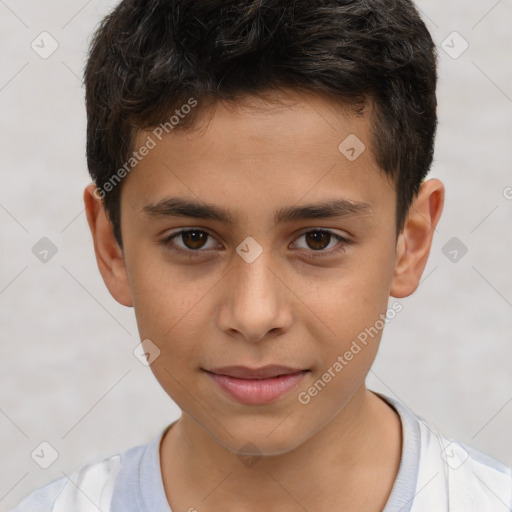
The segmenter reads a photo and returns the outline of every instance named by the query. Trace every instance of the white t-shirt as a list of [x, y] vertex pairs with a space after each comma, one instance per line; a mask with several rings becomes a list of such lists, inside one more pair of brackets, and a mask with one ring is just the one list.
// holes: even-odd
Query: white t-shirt
[[[411, 412], [400, 402], [384, 395], [376, 393], [397, 411], [401, 419], [403, 436], [402, 454], [398, 473], [390, 495], [383, 512], [510, 512], [512, 508], [512, 468], [461, 443], [456, 442], [444, 436], [420, 417]], [[172, 512], [165, 495], [160, 466], [159, 445], [169, 426], [150, 442], [77, 470], [68, 477], [63, 477], [32, 493], [19, 503], [12, 512], [126, 512]], [[201, 509], [199, 502], [195, 508]]]

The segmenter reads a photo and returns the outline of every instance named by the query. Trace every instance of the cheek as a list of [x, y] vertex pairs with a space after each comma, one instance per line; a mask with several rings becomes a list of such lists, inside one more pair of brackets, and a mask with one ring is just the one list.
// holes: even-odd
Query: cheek
[[[306, 315], [302, 320], [308, 322], [308, 329], [317, 342], [318, 372], [317, 378], [325, 375], [324, 383], [329, 382], [325, 393], [321, 391], [325, 399], [332, 393], [346, 393], [352, 388], [363, 382], [376, 356], [384, 328], [389, 298], [389, 292], [393, 271], [393, 252], [388, 246], [387, 250], [361, 251], [359, 257], [345, 266], [341, 266], [324, 279], [317, 279], [312, 283], [302, 283], [308, 291], [305, 295]], [[324, 375], [329, 369], [331, 373]], [[323, 386], [321, 381], [318, 386]]]
[[182, 382], [190, 378], [190, 372], [201, 366], [201, 343], [204, 343], [205, 335], [212, 332], [211, 322], [212, 318], [210, 310], [211, 302], [210, 293], [214, 293], [216, 284], [219, 279], [217, 275], [210, 271], [199, 275], [192, 265], [180, 268], [165, 261], [163, 257], [143, 257], [150, 252], [142, 250], [131, 260], [130, 273], [134, 308], [140, 340], [150, 339], [160, 350], [160, 356], [151, 364], [151, 368], [157, 379], [165, 389], [179, 395], [180, 389], [175, 380]]
[[181, 268], [166, 261], [160, 250], [148, 247], [139, 250], [132, 254], [128, 267], [130, 284], [132, 290], [133, 304], [138, 325], [141, 336], [148, 338], [164, 339], [178, 329], [181, 323], [200, 305], [201, 297], [205, 294], [203, 290], [208, 289], [191, 271], [192, 267], [186, 267]]
[[310, 281], [297, 281], [295, 290], [302, 289], [301, 295], [305, 304], [314, 315], [308, 314], [308, 317], [315, 317], [324, 325], [327, 338], [335, 337], [346, 342], [349, 338], [357, 336], [360, 331], [373, 325], [387, 309], [390, 287], [393, 271], [393, 259], [381, 252], [380, 256], [367, 257], [363, 254], [358, 260], [322, 275], [323, 277]]

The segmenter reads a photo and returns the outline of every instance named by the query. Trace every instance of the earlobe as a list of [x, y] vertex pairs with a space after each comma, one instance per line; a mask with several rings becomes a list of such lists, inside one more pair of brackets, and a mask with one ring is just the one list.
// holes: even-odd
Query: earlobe
[[96, 259], [100, 273], [109, 291], [115, 300], [124, 306], [131, 307], [133, 303], [126, 269], [124, 256], [122, 251], [114, 236], [112, 225], [104, 208], [103, 203], [96, 191], [96, 185], [93, 182], [84, 189], [84, 200], [88, 224], [92, 235]]
[[435, 229], [440, 219], [443, 208], [445, 191], [443, 183], [435, 178], [422, 183], [419, 193], [411, 206], [402, 232], [399, 236], [397, 243], [395, 267], [389, 295], [398, 298], [408, 297], [417, 289], [428, 259]]

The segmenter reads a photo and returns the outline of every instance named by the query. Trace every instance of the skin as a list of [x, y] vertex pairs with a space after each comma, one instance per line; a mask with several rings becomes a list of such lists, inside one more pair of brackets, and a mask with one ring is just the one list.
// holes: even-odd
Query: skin
[[[396, 240], [395, 225], [396, 189], [377, 166], [370, 145], [371, 103], [362, 117], [347, 116], [328, 100], [314, 94], [289, 90], [281, 92], [279, 106], [251, 96], [235, 106], [218, 102], [199, 130], [170, 132], [124, 180], [121, 198], [122, 251], [116, 242], [103, 206], [92, 183], [85, 189], [84, 198], [99, 270], [112, 296], [123, 305], [134, 308], [141, 340], [150, 339], [160, 349], [160, 356], [150, 365], [156, 379], [182, 410], [182, 417], [169, 429], [160, 446], [162, 476], [166, 495], [173, 511], [211, 511], [228, 509], [248, 512], [265, 510], [296, 511], [381, 511], [394, 484], [400, 461], [402, 437], [400, 419], [391, 407], [366, 388], [365, 380], [376, 355], [382, 330], [306, 405], [298, 401], [298, 393], [308, 390], [366, 328], [371, 327], [388, 308], [389, 297], [404, 298], [415, 292], [425, 267], [444, 201], [444, 185], [435, 178], [424, 182], [408, 214], [404, 229]], [[295, 389], [271, 404], [243, 405], [227, 397], [202, 369], [236, 364], [256, 368], [270, 363], [310, 370]], [[309, 204], [338, 198], [367, 203], [371, 208], [366, 213], [338, 218], [291, 220], [275, 226], [273, 213], [281, 207]], [[142, 208], [170, 196], [196, 199], [230, 210], [235, 220], [232, 226], [216, 220], [147, 215]], [[209, 234], [201, 244], [189, 236], [178, 236], [172, 242], [185, 251], [203, 251], [198, 258], [173, 252], [163, 237], [182, 228], [201, 229]], [[355, 161], [349, 161], [337, 147], [350, 134], [356, 134], [367, 148]], [[264, 251], [251, 264], [241, 258], [235, 249], [250, 235]], [[350, 240], [339, 253], [332, 251], [341, 245], [333, 235], [316, 242], [309, 234], [316, 229], [327, 229]], [[139, 132], [134, 148], [140, 147], [151, 132]]]

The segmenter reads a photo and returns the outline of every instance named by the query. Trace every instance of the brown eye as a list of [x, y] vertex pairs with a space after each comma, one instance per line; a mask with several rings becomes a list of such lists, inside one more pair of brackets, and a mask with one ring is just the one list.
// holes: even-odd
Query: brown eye
[[187, 231], [181, 233], [182, 240], [185, 246], [189, 249], [198, 249], [202, 248], [207, 239], [209, 235], [206, 232], [198, 230], [193, 230]]
[[340, 252], [345, 250], [346, 246], [350, 244], [349, 240], [329, 230], [321, 229], [316, 229], [303, 233], [297, 240], [304, 239], [305, 243], [297, 244], [300, 248], [308, 250], [312, 256], [332, 255], [334, 253]]
[[314, 250], [318, 250], [325, 249], [329, 244], [330, 239], [332, 238], [332, 234], [328, 232], [322, 231], [312, 231], [305, 234], [307, 243], [310, 248]]
[[212, 236], [206, 231], [197, 229], [188, 229], [173, 233], [162, 240], [163, 245], [176, 252], [187, 256], [196, 257], [204, 256], [208, 249], [212, 249], [211, 245], [204, 250], [205, 247], [208, 242], [208, 239], [214, 240]]

